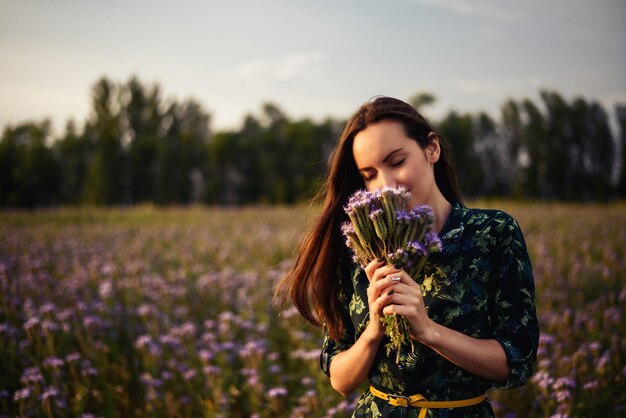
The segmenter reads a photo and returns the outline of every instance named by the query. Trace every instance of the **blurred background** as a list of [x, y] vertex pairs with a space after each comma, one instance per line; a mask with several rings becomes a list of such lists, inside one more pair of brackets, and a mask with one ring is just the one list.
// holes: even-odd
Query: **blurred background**
[[626, 5], [622, 0], [529, 2], [483, 0], [469, 3], [460, 0], [326, 1], [277, 1], [270, 4], [255, 1], [125, 2], [66, 1], [48, 2], [0, 1], [0, 206], [23, 207], [76, 204], [127, 205], [150, 202], [161, 204], [207, 203], [212, 204], [291, 203], [308, 199], [325, 171], [327, 159], [346, 118], [363, 102], [376, 95], [390, 95], [414, 103], [453, 145], [463, 190], [468, 197], [491, 196], [538, 199], [605, 200], [625, 196], [624, 153], [626, 84]]

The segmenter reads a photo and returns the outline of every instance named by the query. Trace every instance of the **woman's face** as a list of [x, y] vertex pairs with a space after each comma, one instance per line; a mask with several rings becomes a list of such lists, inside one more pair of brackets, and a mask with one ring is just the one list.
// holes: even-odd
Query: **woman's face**
[[434, 164], [438, 160], [440, 151], [438, 139], [435, 139], [423, 150], [416, 141], [407, 137], [402, 124], [393, 120], [384, 120], [369, 126], [355, 136], [352, 149], [355, 162], [368, 190], [375, 190], [385, 186], [394, 187], [403, 186], [411, 192], [411, 208], [421, 204], [432, 203], [437, 189], [434, 176]]

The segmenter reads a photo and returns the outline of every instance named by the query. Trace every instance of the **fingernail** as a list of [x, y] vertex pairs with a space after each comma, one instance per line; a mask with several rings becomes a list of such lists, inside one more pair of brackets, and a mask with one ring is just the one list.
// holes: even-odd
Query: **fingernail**
[[401, 280], [401, 277], [397, 276], [393, 277], [390, 279], [395, 282], [397, 282]]
[[381, 257], [383, 256], [380, 257], [376, 260], [379, 262], [383, 262], [385, 259], [385, 257]]
[[392, 290], [388, 291], [387, 294], [388, 295], [392, 295], [394, 292], [393, 288]]
[[394, 265], [394, 268], [399, 270], [403, 267], [401, 265]]

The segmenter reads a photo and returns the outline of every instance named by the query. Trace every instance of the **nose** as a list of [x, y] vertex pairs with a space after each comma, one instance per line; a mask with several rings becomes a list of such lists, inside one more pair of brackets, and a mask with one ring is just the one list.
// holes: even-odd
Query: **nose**
[[392, 173], [391, 173], [387, 171], [381, 171], [379, 175], [380, 180], [380, 184], [379, 186], [380, 188], [385, 187], [396, 187], [399, 185], [398, 184]]

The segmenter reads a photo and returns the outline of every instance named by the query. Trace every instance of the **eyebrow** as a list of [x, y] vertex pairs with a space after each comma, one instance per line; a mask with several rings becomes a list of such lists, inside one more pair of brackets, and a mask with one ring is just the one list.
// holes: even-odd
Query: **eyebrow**
[[[403, 147], [392, 151], [382, 160], [382, 163], [387, 163], [388, 160], [394, 155], [399, 152], [403, 150], [404, 149]], [[360, 172], [372, 169], [372, 167], [366, 167], [359, 169], [359, 173]]]

